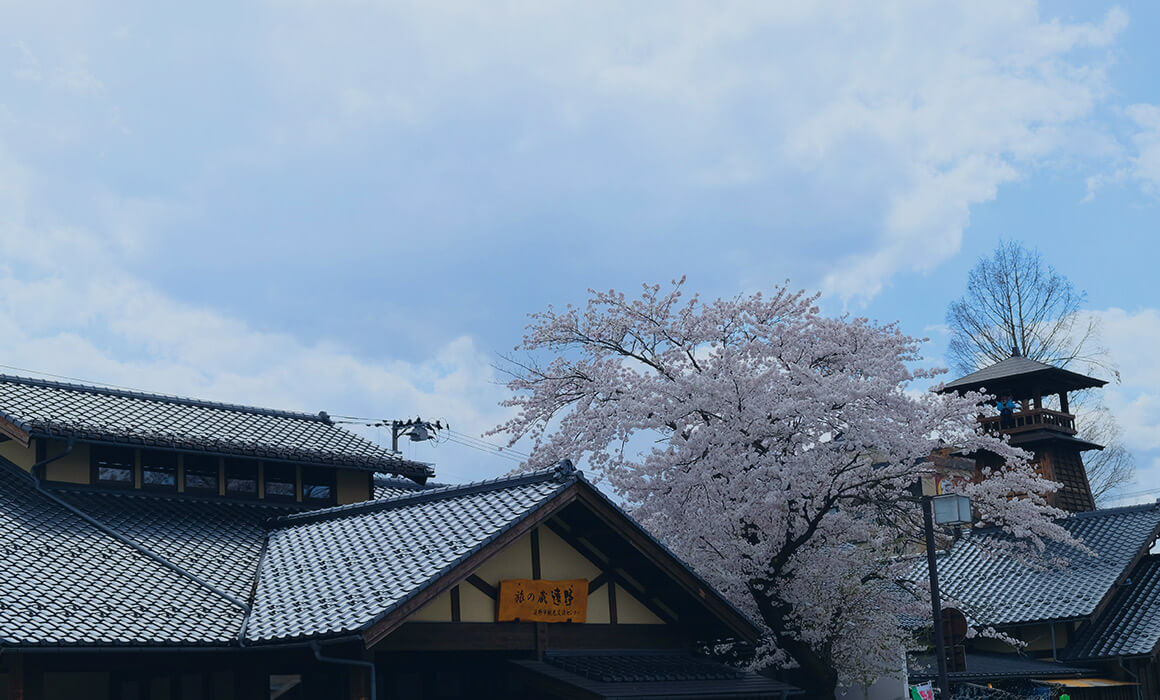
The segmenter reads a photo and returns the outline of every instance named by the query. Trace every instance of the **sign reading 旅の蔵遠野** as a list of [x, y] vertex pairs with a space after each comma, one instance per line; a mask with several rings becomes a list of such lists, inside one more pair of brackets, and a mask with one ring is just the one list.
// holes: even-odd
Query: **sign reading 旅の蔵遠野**
[[567, 622], [582, 623], [586, 621], [588, 589], [588, 580], [582, 579], [555, 581], [525, 579], [501, 580], [499, 589], [497, 621], [548, 622]]

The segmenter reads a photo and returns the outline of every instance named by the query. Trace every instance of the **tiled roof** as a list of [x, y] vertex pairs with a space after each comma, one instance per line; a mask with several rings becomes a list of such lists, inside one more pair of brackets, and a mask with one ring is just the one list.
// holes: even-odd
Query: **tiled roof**
[[1141, 562], [1131, 574], [1130, 582], [1120, 589], [1106, 610], [1099, 619], [1069, 653], [1069, 658], [1080, 659], [1151, 655], [1160, 643], [1160, 556], [1150, 556]]
[[325, 414], [295, 413], [106, 388], [0, 375], [0, 416], [32, 435], [155, 447], [380, 471], [425, 479], [433, 473], [428, 465], [408, 460], [332, 423]]
[[343, 634], [363, 629], [435, 581], [440, 575], [523, 519], [577, 480], [573, 472], [553, 469], [487, 482], [428, 490], [406, 496], [284, 516], [273, 523], [246, 634], [248, 641], [258, 642]]
[[629, 699], [694, 697], [735, 698], [787, 698], [801, 695], [803, 691], [793, 686], [751, 672], [738, 670], [705, 658], [678, 651], [553, 651], [545, 653], [542, 661], [514, 660], [510, 663], [540, 678], [540, 684], [582, 691], [584, 697]]
[[1108, 382], [1020, 356], [1012, 356], [945, 384], [942, 390], [947, 391], [953, 390], [968, 391], [984, 388], [992, 392], [1002, 387], [1013, 386], [1024, 386], [1030, 381], [1043, 381], [1041, 389], [1052, 391], [1101, 387]]
[[[1017, 654], [972, 653], [966, 653], [966, 670], [948, 673], [950, 680], [963, 682], [997, 680], [1024, 678], [1057, 678], [1090, 676], [1094, 673], [1091, 669], [1022, 656]], [[937, 670], [934, 655], [929, 654], [908, 657], [908, 675], [912, 683], [937, 677]]]
[[[1133, 563], [1146, 552], [1160, 530], [1160, 504], [1145, 505], [1078, 513], [1058, 522], [1099, 556], [1094, 557], [1057, 544], [1048, 544], [1046, 556], [1067, 558], [1067, 568], [1042, 570], [1022, 564], [1007, 556], [996, 556], [986, 547], [988, 538], [1008, 538], [1005, 534], [992, 529], [977, 531], [961, 539], [938, 560], [939, 584], [944, 596], [963, 602], [963, 611], [974, 623], [990, 625], [1010, 625], [1029, 622], [1081, 618], [1091, 615]], [[926, 566], [924, 560], [916, 564], [916, 577], [925, 581]]]
[[121, 493], [86, 489], [52, 489], [55, 494], [119, 533], [242, 600], [249, 599], [256, 578], [266, 534], [264, 524], [271, 518], [292, 512], [296, 509], [266, 504], [224, 500], [152, 495], [132, 492]]
[[425, 484], [419, 484], [410, 479], [392, 476], [380, 473], [373, 475], [373, 499], [383, 499], [409, 495], [421, 491], [446, 486], [446, 484], [429, 483]]
[[245, 615], [241, 608], [210, 589], [162, 565], [34, 490], [31, 478], [6, 462], [0, 465], [0, 599], [0, 643], [7, 645], [182, 645], [225, 645], [234, 642]]

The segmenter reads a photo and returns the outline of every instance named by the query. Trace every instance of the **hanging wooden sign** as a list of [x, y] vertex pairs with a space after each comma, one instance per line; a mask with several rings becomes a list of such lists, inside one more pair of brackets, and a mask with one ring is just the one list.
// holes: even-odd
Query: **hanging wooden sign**
[[501, 580], [499, 588], [497, 621], [548, 622], [567, 622], [582, 623], [586, 621], [588, 590], [588, 580], [582, 579], [555, 581], [525, 579]]

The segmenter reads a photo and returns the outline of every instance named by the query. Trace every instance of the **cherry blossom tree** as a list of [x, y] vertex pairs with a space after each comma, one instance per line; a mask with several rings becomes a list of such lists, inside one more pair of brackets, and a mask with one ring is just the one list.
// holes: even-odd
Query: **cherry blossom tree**
[[981, 481], [953, 486], [972, 497], [977, 517], [1014, 533], [1013, 555], [1034, 557], [1047, 540], [1073, 542], [1053, 520], [1066, 514], [1047, 505], [1044, 496], [1059, 485], [1041, 479], [1027, 461], [1029, 455], [978, 429], [979, 396], [942, 395], [922, 390], [934, 374], [911, 368], [919, 358], [919, 340], [903, 335], [895, 324], [875, 324], [863, 318], [822, 316], [812, 295], [787, 289], [706, 303], [682, 296], [683, 279], [667, 290], [647, 285], [636, 299], [614, 291], [592, 293], [586, 306], [533, 314], [510, 380], [516, 416], [494, 430], [517, 439], [530, 435], [535, 445], [527, 466], [540, 466], [564, 457], [581, 458], [624, 499], [633, 514], [736, 604], [764, 623], [767, 634], [758, 654], [763, 662], [795, 667], [810, 697], [832, 697], [839, 683], [866, 682], [898, 667], [906, 637], [898, 625], [901, 613], [921, 613], [925, 588], [897, 584], [913, 576], [912, 561], [897, 557], [921, 534], [921, 512], [912, 487], [931, 468], [930, 455], [946, 446], [995, 452], [1006, 461]]

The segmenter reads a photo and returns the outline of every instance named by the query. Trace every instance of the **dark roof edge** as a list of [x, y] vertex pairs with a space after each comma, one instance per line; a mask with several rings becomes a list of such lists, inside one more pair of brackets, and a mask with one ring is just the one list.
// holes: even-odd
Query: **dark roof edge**
[[[1054, 521], [1056, 524], [1071, 520], [1089, 519], [1111, 515], [1116, 515], [1133, 512], [1144, 512], [1150, 510], [1160, 509], [1160, 500], [1155, 502], [1110, 508], [1106, 508], [1074, 513]], [[987, 535], [998, 532], [1005, 532], [1000, 526], [988, 525], [989, 526], [971, 528], [970, 533], [967, 538], [980, 535]]]
[[241, 412], [259, 415], [333, 424], [325, 412], [315, 414], [257, 407], [245, 405], [201, 400], [177, 396], [99, 386], [24, 377], [0, 373], [0, 383], [11, 383], [118, 397], [196, 407]]
[[487, 480], [438, 488], [420, 490], [415, 493], [298, 513], [273, 518], [266, 522], [268, 527], [275, 528], [317, 522], [354, 515], [376, 512], [432, 501], [475, 494], [529, 484], [541, 483], [554, 480], [564, 484], [583, 479], [581, 474], [568, 459], [546, 469]]
[[708, 582], [687, 562], [675, 553], [640, 523], [598, 488], [593, 485], [580, 473], [578, 480], [588, 486], [590, 491], [595, 493], [605, 504], [613, 509], [633, 527], [642, 534], [665, 555], [673, 560], [712, 596], [722, 603], [741, 620], [748, 624], [753, 630], [759, 633], [762, 628], [761, 624], [752, 618], [727, 598], [713, 585]]

